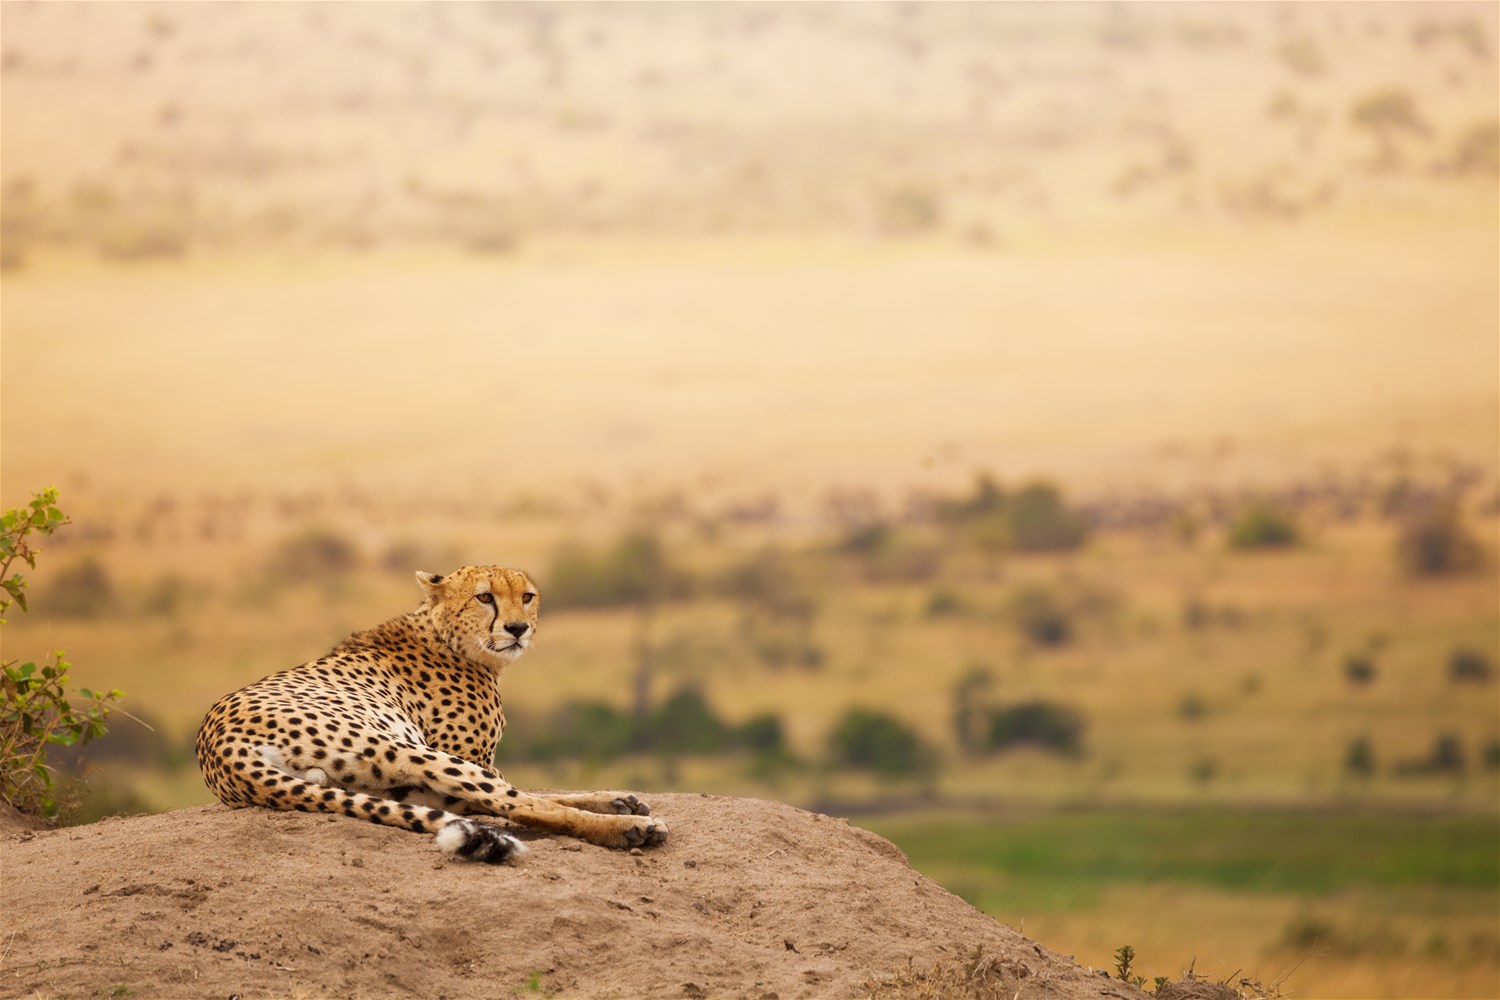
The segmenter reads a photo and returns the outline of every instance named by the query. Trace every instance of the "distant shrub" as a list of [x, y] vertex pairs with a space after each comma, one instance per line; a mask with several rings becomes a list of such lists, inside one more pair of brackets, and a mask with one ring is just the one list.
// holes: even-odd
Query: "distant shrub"
[[943, 207], [939, 195], [931, 189], [915, 185], [907, 185], [884, 192], [877, 200], [877, 213], [879, 226], [885, 232], [892, 235], [915, 235], [927, 232], [939, 226], [943, 220]]
[[736, 734], [736, 739], [739, 744], [757, 754], [780, 754], [786, 751], [784, 726], [780, 717], [772, 713], [764, 713], [753, 717], [741, 725]]
[[1289, 921], [1283, 928], [1278, 944], [1282, 950], [1302, 952], [1310, 952], [1321, 948], [1325, 949], [1338, 938], [1335, 926], [1328, 920], [1308, 914], [1300, 914]]
[[54, 613], [67, 617], [92, 618], [108, 612], [117, 601], [117, 590], [110, 575], [98, 558], [90, 557], [60, 571], [48, 589], [44, 606]]
[[417, 569], [424, 569], [438, 573], [442, 568], [430, 547], [411, 539], [401, 539], [393, 542], [380, 554], [378, 562], [381, 569], [410, 577]]
[[1467, 647], [1460, 647], [1453, 650], [1450, 654], [1448, 665], [1449, 679], [1455, 683], [1472, 682], [1484, 683], [1493, 679], [1497, 673], [1494, 661], [1483, 651]]
[[1246, 616], [1242, 609], [1232, 604], [1213, 605], [1195, 596], [1190, 596], [1184, 599], [1180, 614], [1183, 627], [1190, 631], [1203, 629], [1216, 625], [1231, 628], [1238, 627], [1244, 624]]
[[1463, 524], [1460, 514], [1453, 507], [1435, 507], [1424, 512], [1412, 515], [1404, 521], [1397, 538], [1396, 550], [1398, 562], [1406, 573], [1415, 576], [1442, 576], [1471, 572], [1481, 564], [1479, 545]]
[[1230, 527], [1228, 542], [1232, 548], [1246, 550], [1284, 548], [1296, 545], [1300, 539], [1296, 524], [1292, 517], [1266, 500], [1258, 500], [1249, 504], [1238, 513]]
[[1057, 488], [1048, 483], [1038, 482], [1024, 487], [1007, 501], [1004, 510], [1012, 549], [1022, 552], [1051, 552], [1077, 549], [1088, 536], [1088, 525], [1083, 515], [1066, 504]]
[[934, 762], [934, 754], [914, 731], [891, 715], [854, 707], [846, 712], [829, 737], [829, 753], [835, 763], [847, 767], [869, 770], [892, 776], [910, 775], [929, 770]]
[[1455, 733], [1442, 733], [1435, 737], [1433, 748], [1427, 762], [1429, 770], [1441, 773], [1461, 773], [1467, 769], [1467, 756], [1460, 736]]
[[312, 528], [283, 540], [272, 556], [270, 568], [273, 575], [289, 581], [326, 579], [346, 574], [358, 567], [361, 559], [358, 550], [351, 541], [329, 529]]
[[1189, 778], [1197, 784], [1207, 785], [1219, 777], [1220, 765], [1215, 758], [1204, 756], [1196, 759], [1189, 768]]
[[1455, 140], [1450, 157], [1444, 166], [1455, 174], [1490, 178], [1500, 171], [1500, 121], [1492, 119], [1472, 125]]
[[1375, 772], [1376, 764], [1372, 744], [1368, 737], [1360, 736], [1350, 742], [1345, 753], [1344, 764], [1344, 770], [1353, 775], [1361, 777], [1371, 776]]
[[608, 548], [593, 551], [578, 547], [565, 548], [554, 560], [546, 591], [548, 603], [553, 609], [614, 607], [646, 604], [688, 596], [694, 587], [691, 575], [670, 564], [664, 548], [654, 534], [639, 531], [625, 535]]
[[928, 617], [932, 618], [954, 616], [964, 611], [964, 605], [957, 593], [947, 588], [938, 588], [931, 592], [924, 606], [924, 614]]
[[144, 614], [171, 618], [175, 617], [189, 597], [191, 588], [187, 580], [176, 574], [165, 574], [147, 588], [142, 600], [141, 609]]
[[848, 530], [837, 544], [840, 551], [858, 555], [874, 555], [886, 550], [892, 543], [894, 532], [890, 525], [883, 521], [872, 521], [868, 523], [855, 526]]
[[1177, 708], [1176, 716], [1185, 721], [1195, 721], [1203, 718], [1208, 712], [1208, 705], [1204, 698], [1195, 692], [1189, 692], [1180, 699]]
[[747, 627], [746, 634], [750, 642], [750, 650], [761, 663], [772, 668], [797, 668], [815, 672], [824, 665], [825, 657], [824, 651], [805, 630], [776, 631], [761, 620]]
[[713, 710], [701, 692], [691, 689], [683, 689], [670, 696], [652, 715], [650, 724], [642, 734], [640, 742], [659, 753], [670, 754], [713, 754], [723, 752], [735, 742], [735, 735]]
[[779, 553], [767, 550], [729, 568], [719, 579], [716, 589], [722, 594], [739, 602], [755, 613], [782, 619], [810, 621], [817, 616], [818, 603], [798, 578], [788, 560]]
[[1426, 135], [1430, 128], [1419, 112], [1415, 101], [1409, 92], [1398, 88], [1387, 88], [1366, 94], [1355, 101], [1350, 110], [1350, 120], [1354, 125], [1379, 133], [1407, 132], [1418, 135]]
[[1432, 747], [1426, 757], [1410, 758], [1398, 762], [1395, 769], [1399, 773], [1409, 775], [1440, 774], [1463, 774], [1467, 769], [1468, 761], [1461, 736], [1451, 731], [1435, 734]]
[[1089, 531], [1087, 517], [1067, 503], [1056, 485], [1043, 481], [1035, 481], [1014, 492], [1006, 492], [989, 476], [981, 474], [968, 497], [938, 499], [934, 511], [941, 522], [969, 525], [974, 543], [987, 550], [1004, 550], [1032, 553], [1066, 551], [1078, 548], [1086, 541]]
[[1073, 708], [1044, 701], [1035, 701], [1017, 704], [991, 711], [986, 744], [991, 751], [998, 751], [1027, 746], [1071, 756], [1081, 753], [1085, 723], [1081, 714]]
[[952, 522], [968, 521], [998, 512], [1004, 507], [1006, 495], [998, 483], [988, 474], [982, 472], [976, 479], [970, 496], [957, 498], [939, 498], [935, 505], [936, 516], [941, 520]]
[[818, 613], [818, 603], [799, 581], [786, 560], [775, 552], [764, 552], [732, 568], [719, 579], [719, 591], [738, 600], [741, 606], [740, 630], [745, 644], [762, 664], [775, 668], [789, 667], [816, 669], [822, 665], [825, 654], [814, 638], [813, 625]]
[[1500, 739], [1490, 739], [1484, 746], [1481, 752], [1481, 764], [1487, 770], [1500, 770]]
[[1373, 655], [1366, 653], [1354, 653], [1345, 658], [1343, 670], [1345, 678], [1351, 685], [1360, 686], [1365, 686], [1373, 682], [1377, 673]]
[[542, 724], [508, 728], [497, 753], [509, 759], [526, 759], [540, 761], [567, 759], [604, 760], [628, 754], [633, 748], [637, 728], [631, 716], [605, 703], [591, 700], [575, 700], [564, 704]]
[[785, 739], [781, 718], [771, 713], [758, 714], [737, 728], [724, 722], [701, 692], [690, 687], [677, 690], [656, 708], [643, 725], [631, 714], [599, 701], [576, 700], [565, 703], [545, 719], [519, 727], [509, 727], [497, 754], [509, 759], [602, 761], [644, 750], [669, 756], [723, 754], [742, 748], [758, 755], [786, 756]]
[[1073, 637], [1073, 626], [1070, 612], [1051, 589], [1038, 586], [1026, 586], [1017, 589], [1011, 596], [1008, 603], [1008, 613], [1025, 639], [1039, 646], [1049, 647], [1064, 645]]
[[943, 553], [936, 547], [916, 544], [903, 540], [888, 545], [863, 560], [861, 568], [864, 579], [874, 582], [922, 583], [935, 579], [941, 567]]
[[975, 664], [955, 683], [951, 691], [952, 723], [957, 744], [965, 754], [974, 755], [981, 753], [987, 748], [989, 737], [988, 727], [989, 695], [994, 683], [994, 677], [989, 668], [982, 664]]

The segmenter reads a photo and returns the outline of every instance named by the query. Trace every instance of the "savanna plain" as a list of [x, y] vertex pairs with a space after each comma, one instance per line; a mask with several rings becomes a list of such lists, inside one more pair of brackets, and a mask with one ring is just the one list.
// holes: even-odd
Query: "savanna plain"
[[[417, 604], [413, 572], [491, 561], [527, 568], [543, 594], [539, 641], [503, 680], [508, 726], [497, 763], [520, 786], [699, 791], [772, 798], [848, 817], [900, 845], [916, 867], [996, 918], [1097, 969], [1128, 944], [1146, 982], [1187, 970], [1285, 996], [1493, 996], [1500, 992], [1500, 406], [1493, 11], [1473, 5], [1284, 7], [1116, 5], [1052, 15], [1033, 5], [814, 8], [536, 9], [280, 13], [255, 4], [211, 25], [187, 8], [114, 5], [147, 62], [66, 44], [69, 13], [5, 4], [4, 506], [54, 484], [72, 521], [48, 541], [30, 584], [31, 610], [5, 624], [6, 661], [66, 648], [76, 685], [127, 693], [104, 739], [56, 754], [72, 822], [211, 802], [190, 756], [195, 725], [217, 697]], [[891, 89], [882, 118], [853, 86], [792, 103], [825, 48]], [[94, 137], [110, 156], [62, 152], [54, 119], [81, 121], [110, 81], [123, 112]], [[469, 70], [411, 67], [412, 38], [492, 43]], [[245, 96], [272, 57], [303, 67], [272, 114]], [[389, 75], [350, 91], [341, 73], [390, 58]], [[327, 32], [331, 62], [304, 61], [300, 31]], [[339, 186], [361, 154], [383, 182]], [[634, 65], [637, 38], [657, 38], [658, 65]], [[402, 127], [445, 155], [411, 159]], [[185, 86], [210, 61], [217, 87]], [[791, 57], [784, 79], [758, 64]]]

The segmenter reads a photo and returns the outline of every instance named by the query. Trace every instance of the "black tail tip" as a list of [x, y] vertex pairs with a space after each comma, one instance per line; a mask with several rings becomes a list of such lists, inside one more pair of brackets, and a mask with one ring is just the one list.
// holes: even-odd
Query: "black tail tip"
[[469, 860], [492, 864], [499, 864], [526, 852], [526, 847], [521, 841], [493, 826], [462, 818], [447, 825], [436, 835], [437, 844], [445, 853]]

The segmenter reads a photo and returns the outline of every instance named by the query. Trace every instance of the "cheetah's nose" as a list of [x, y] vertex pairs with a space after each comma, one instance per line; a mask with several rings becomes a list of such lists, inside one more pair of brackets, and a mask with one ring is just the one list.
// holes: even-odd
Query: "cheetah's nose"
[[518, 639], [524, 635], [530, 627], [528, 623], [524, 622], [511, 622], [504, 626], [505, 631]]

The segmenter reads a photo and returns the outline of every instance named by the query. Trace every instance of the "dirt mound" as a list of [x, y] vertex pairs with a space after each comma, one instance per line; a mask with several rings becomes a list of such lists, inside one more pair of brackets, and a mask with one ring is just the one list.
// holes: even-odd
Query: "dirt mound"
[[896, 846], [847, 822], [765, 801], [668, 793], [651, 797], [655, 812], [672, 821], [670, 844], [638, 856], [523, 831], [531, 849], [517, 864], [493, 867], [447, 860], [428, 838], [342, 818], [213, 806], [45, 832], [13, 831], [2, 841], [7, 939], [0, 946], [0, 996], [122, 995], [161, 996], [501, 997], [530, 994], [589, 997], [858, 997], [866, 982], [960, 958], [979, 945], [1027, 997], [1141, 996], [1025, 939], [912, 870]]

